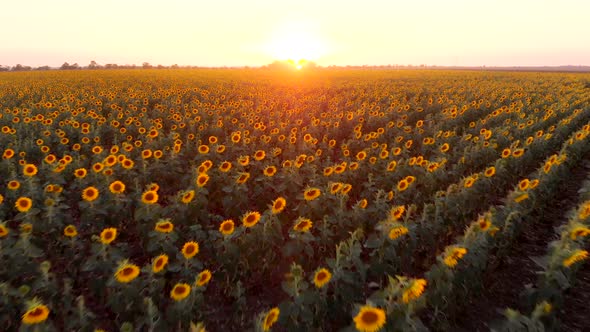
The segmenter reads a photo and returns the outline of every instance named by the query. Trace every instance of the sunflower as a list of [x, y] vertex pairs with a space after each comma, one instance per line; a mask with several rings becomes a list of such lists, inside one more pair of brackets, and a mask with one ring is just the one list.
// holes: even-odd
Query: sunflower
[[99, 162], [96, 163], [92, 165], [92, 170], [96, 173], [97, 173], [101, 172], [104, 168], [104, 164]]
[[100, 146], [94, 146], [91, 150], [93, 154], [100, 154], [103, 150], [104, 149]]
[[575, 241], [576, 240], [580, 237], [585, 237], [589, 235], [590, 235], [590, 228], [587, 227], [582, 225], [581, 225], [574, 227], [574, 228], [570, 233], [570, 238]]
[[398, 191], [400, 191], [401, 192], [406, 190], [409, 186], [409, 184], [407, 180], [405, 179], [403, 179], [398, 182], [397, 187]]
[[175, 284], [170, 293], [170, 297], [176, 301], [180, 301], [184, 299], [189, 295], [191, 291], [191, 287], [189, 284], [183, 283], [179, 283]]
[[268, 311], [264, 317], [263, 324], [263, 331], [269, 331], [273, 325], [277, 322], [280, 314], [280, 311], [278, 307], [275, 307]]
[[152, 269], [153, 273], [158, 273], [162, 271], [166, 266], [168, 263], [169, 259], [168, 255], [164, 254], [161, 254], [153, 259], [152, 262]]
[[174, 224], [169, 220], [171, 219], [162, 219], [157, 222], [154, 228], [154, 230], [160, 233], [168, 233], [172, 232], [174, 228]]
[[232, 167], [232, 163], [228, 161], [225, 161], [220, 164], [219, 169], [220, 171], [225, 173], [226, 172], [230, 171]]
[[384, 325], [386, 321], [386, 315], [384, 310], [379, 308], [374, 307], [369, 305], [361, 306], [359, 313], [355, 316], [353, 320], [355, 324], [356, 330], [363, 332], [375, 332], [381, 329]]
[[116, 180], [109, 185], [109, 190], [114, 194], [120, 194], [124, 192], [126, 187], [124, 183], [122, 181]]
[[276, 215], [277, 214], [281, 213], [284, 210], [286, 206], [286, 199], [282, 197], [278, 197], [277, 199], [272, 202], [272, 206], [271, 213]]
[[212, 274], [210, 270], [206, 269], [199, 273], [196, 279], [196, 282], [195, 282], [198, 287], [201, 287], [207, 284], [210, 280], [212, 276]]
[[332, 166], [328, 166], [323, 169], [323, 175], [325, 176], [329, 176], [334, 172], [334, 168]]
[[357, 206], [362, 209], [364, 209], [368, 206], [368, 202], [367, 199], [364, 198], [362, 199], [357, 202]]
[[184, 244], [181, 250], [181, 251], [183, 255], [186, 259], [189, 259], [195, 256], [199, 251], [199, 246], [198, 242], [193, 241], [189, 241]]
[[321, 194], [321, 192], [319, 188], [318, 188], [312, 187], [314, 188], [309, 188], [305, 189], [303, 196], [306, 201], [310, 201], [314, 200], [320, 196]]
[[119, 266], [116, 271], [114, 275], [117, 281], [121, 283], [128, 283], [135, 279], [140, 273], [140, 269], [137, 265], [126, 262], [128, 261], [123, 261]]
[[79, 168], [74, 171], [75, 178], [80, 178], [80, 179], [85, 177], [87, 174], [87, 170], [84, 168]]
[[95, 200], [99, 197], [99, 193], [98, 189], [92, 186], [88, 186], [90, 187], [85, 188], [82, 193], [82, 198], [86, 201], [91, 202]]
[[487, 217], [480, 217], [477, 221], [477, 223], [480, 229], [485, 232], [486, 231], [491, 227], [491, 221], [489, 220], [489, 216]]
[[389, 211], [389, 215], [391, 219], [396, 220], [401, 219], [406, 211], [406, 206], [404, 205], [397, 205], [399, 206], [395, 206]]
[[525, 178], [526, 179], [521, 180], [518, 185], [519, 190], [524, 191], [528, 189], [530, 184], [530, 182], [529, 180]]
[[355, 156], [358, 161], [364, 160], [367, 157], [367, 153], [364, 151], [359, 151]]
[[265, 151], [263, 150], [257, 150], [253, 156], [255, 160], [260, 161], [264, 159], [266, 155]]
[[114, 155], [109, 155], [103, 160], [103, 164], [108, 167], [110, 167], [114, 166], [117, 162], [117, 157]]
[[510, 149], [509, 148], [506, 148], [502, 151], [501, 156], [503, 158], [508, 158], [511, 154], [512, 153]]
[[0, 223], [0, 238], [7, 236], [9, 234], [9, 230], [4, 223]]
[[241, 134], [239, 132], [236, 132], [232, 133], [231, 137], [231, 141], [234, 143], [239, 143], [239, 142], [241, 138]]
[[467, 252], [466, 248], [454, 246], [449, 246], [445, 251], [445, 253], [443, 261], [445, 265], [452, 268], [456, 266], [458, 262], [458, 260], [462, 258]]
[[466, 179], [464, 183], [464, 187], [467, 188], [468, 188], [472, 187], [476, 180], [475, 178], [471, 177], [470, 177]]
[[50, 312], [49, 308], [45, 305], [39, 302], [38, 300], [34, 299], [29, 305], [27, 310], [22, 316], [22, 322], [26, 325], [31, 325], [41, 323], [45, 321], [48, 317]]
[[332, 276], [331, 272], [325, 268], [321, 268], [316, 271], [314, 275], [313, 281], [314, 285], [318, 288], [322, 288], [324, 286], [331, 280]]
[[104, 228], [100, 235], [100, 242], [106, 245], [110, 244], [110, 243], [116, 239], [117, 235], [117, 229], [115, 228]]
[[295, 226], [294, 224], [293, 228], [294, 231], [304, 233], [309, 231], [313, 225], [313, 222], [306, 218], [300, 217], [295, 221]]
[[126, 158], [121, 161], [121, 166], [126, 169], [132, 169], [134, 166], [134, 161]]
[[551, 169], [553, 164], [548, 162], [547, 164], [546, 162], [543, 168], [544, 173], [547, 174], [548, 174]]
[[219, 232], [220, 232], [225, 236], [230, 235], [234, 232], [235, 226], [234, 221], [230, 219], [226, 220], [225, 220], [220, 224], [219, 228]]
[[32, 206], [32, 201], [30, 198], [26, 197], [20, 197], [16, 200], [15, 205], [16, 209], [20, 212], [26, 212], [30, 210]]
[[268, 166], [264, 168], [263, 173], [265, 176], [270, 177], [274, 176], [276, 174], [277, 170], [278, 169], [274, 166]]
[[514, 202], [519, 203], [523, 201], [528, 199], [529, 197], [528, 193], [524, 193], [514, 198]]
[[568, 268], [572, 265], [576, 263], [587, 259], [589, 255], [588, 251], [578, 249], [571, 255], [563, 261], [563, 266]]
[[331, 194], [336, 194], [342, 189], [343, 185], [343, 184], [339, 182], [329, 183], [329, 189]]
[[210, 178], [207, 174], [208, 173], [199, 173], [196, 180], [196, 185], [199, 187], [203, 187], [206, 185]]
[[38, 171], [37, 167], [33, 164], [25, 164], [23, 170], [23, 174], [26, 176], [32, 177], [38, 173]]
[[415, 279], [406, 290], [405, 289], [402, 295], [402, 300], [404, 303], [408, 303], [413, 300], [418, 299], [424, 291], [425, 288], [428, 282], [424, 279]]
[[407, 227], [399, 225], [392, 228], [390, 230], [388, 235], [389, 239], [394, 240], [408, 233], [409, 231]]
[[240, 172], [238, 177], [236, 179], [236, 183], [239, 184], [243, 184], [249, 179], [250, 175], [250, 173], [246, 172]]
[[147, 191], [143, 193], [141, 199], [143, 203], [148, 204], [155, 204], [158, 200], [159, 197], [156, 191]]
[[442, 153], [446, 153], [450, 148], [449, 144], [448, 143], [444, 143], [440, 148], [440, 150]]
[[485, 169], [484, 175], [489, 178], [490, 177], [494, 176], [496, 172], [496, 170], [494, 166], [491, 166]]
[[195, 195], [195, 191], [193, 190], [190, 190], [183, 192], [180, 197], [181, 202], [185, 204], [188, 204], [194, 199]]
[[397, 165], [397, 163], [394, 159], [393, 161], [389, 162], [386, 169], [387, 169], [388, 172], [393, 172], [395, 169]]
[[209, 153], [209, 146], [205, 145], [200, 145], [198, 148], [198, 152], [201, 154], [205, 154]]
[[220, 143], [217, 147], [216, 149], [215, 147], [215, 152], [217, 152], [219, 154], [223, 153], [225, 150], [225, 145], [221, 144]]
[[144, 149], [141, 153], [142, 160], [143, 159], [150, 159], [148, 158], [152, 157], [153, 153], [151, 150], [152, 149]]
[[250, 211], [245, 214], [244, 215], [241, 219], [243, 225], [248, 228], [255, 226], [259, 221], [261, 217], [260, 213], [255, 211]]
[[3, 159], [11, 159], [15, 154], [14, 150], [9, 148], [10, 149], [6, 149], [3, 154]]
[[20, 182], [16, 180], [12, 180], [8, 182], [7, 187], [10, 190], [18, 190], [16, 189], [20, 188]]
[[352, 187], [352, 185], [347, 183], [348, 184], [343, 184], [343, 186], [340, 192], [342, 195], [346, 195], [351, 191]]
[[76, 227], [73, 225], [69, 225], [65, 227], [63, 232], [66, 237], [68, 237], [72, 238], [78, 235], [78, 233]]
[[249, 156], [245, 155], [244, 156], [240, 156], [237, 160], [240, 165], [243, 166], [248, 166], [250, 161]]
[[519, 149], [515, 149], [512, 153], [512, 156], [516, 158], [517, 158], [521, 157], [524, 153], [524, 149], [520, 148]]

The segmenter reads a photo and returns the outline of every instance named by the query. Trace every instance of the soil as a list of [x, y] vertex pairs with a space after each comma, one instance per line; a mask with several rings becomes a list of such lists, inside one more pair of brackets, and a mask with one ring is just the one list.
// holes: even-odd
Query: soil
[[[503, 309], [510, 308], [525, 311], [520, 295], [528, 284], [534, 284], [537, 279], [535, 272], [540, 268], [529, 258], [542, 256], [546, 255], [548, 243], [558, 237], [554, 228], [567, 221], [566, 213], [578, 204], [578, 190], [588, 175], [588, 169], [582, 165], [573, 169], [570, 176], [566, 178], [557, 190], [558, 195], [544, 212], [534, 210], [532, 214], [535, 219], [535, 227], [530, 227], [527, 232], [522, 232], [516, 240], [510, 253], [497, 264], [491, 264], [484, 276], [482, 293], [475, 297], [468, 300], [462, 313], [458, 316], [452, 331], [490, 331], [490, 323], [503, 319]], [[580, 271], [577, 278], [576, 290], [567, 296], [563, 310], [564, 314], [557, 316], [564, 322], [568, 322], [563, 327], [563, 331], [590, 331], [589, 315], [587, 305], [590, 300], [590, 268], [586, 264], [585, 269]], [[561, 319], [568, 316], [567, 320]]]

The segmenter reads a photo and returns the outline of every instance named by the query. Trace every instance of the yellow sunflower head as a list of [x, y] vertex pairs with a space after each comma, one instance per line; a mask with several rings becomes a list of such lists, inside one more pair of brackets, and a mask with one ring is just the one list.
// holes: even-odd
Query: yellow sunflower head
[[355, 316], [353, 320], [358, 331], [367, 332], [374, 332], [379, 330], [385, 325], [386, 321], [386, 315], [384, 310], [370, 305], [365, 305], [360, 308], [359, 313]]
[[324, 268], [320, 268], [315, 272], [313, 280], [314, 285], [318, 288], [322, 288], [323, 287], [331, 280], [332, 276], [331, 272], [328, 270]]
[[170, 293], [170, 297], [176, 301], [181, 301], [188, 297], [191, 291], [191, 287], [189, 284], [183, 283], [177, 283], [172, 289]]
[[255, 226], [260, 220], [261, 216], [259, 212], [255, 211], [250, 211], [246, 213], [245, 213], [242, 218], [242, 223], [245, 227], [249, 228]]

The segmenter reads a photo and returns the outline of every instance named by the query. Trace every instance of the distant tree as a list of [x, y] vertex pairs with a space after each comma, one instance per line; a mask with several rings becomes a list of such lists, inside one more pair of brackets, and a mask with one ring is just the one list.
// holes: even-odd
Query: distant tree
[[9, 67], [5, 67], [1, 65], [0, 66], [0, 72], [9, 71], [10, 69]]
[[117, 69], [118, 67], [118, 65], [116, 64], [106, 64], [105, 67], [105, 69]]
[[151, 69], [152, 67], [152, 65], [151, 64], [147, 62], [143, 62], [142, 67], [144, 69]]
[[92, 60], [88, 66], [88, 69], [99, 69], [101, 66], [96, 63], [96, 61]]
[[45, 65], [46, 66], [41, 66], [34, 69], [36, 70], [43, 71], [52, 69], [49, 66]]
[[60, 68], [62, 70], [66, 70], [70, 69], [70, 64], [68, 62], [64, 62]]
[[173, 64], [171, 67], [171, 69], [178, 69], [179, 68], [178, 64]]
[[17, 66], [12, 67], [12, 71], [28, 71], [32, 69], [30, 66], [24, 66], [20, 64], [15, 65]]

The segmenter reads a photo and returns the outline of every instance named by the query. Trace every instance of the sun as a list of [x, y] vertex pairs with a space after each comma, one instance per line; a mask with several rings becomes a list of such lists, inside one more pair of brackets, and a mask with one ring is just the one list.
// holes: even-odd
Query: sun
[[326, 52], [326, 44], [322, 39], [320, 35], [311, 24], [302, 22], [289, 22], [284, 24], [275, 30], [268, 44], [268, 53], [276, 60], [283, 61], [287, 61], [293, 65], [298, 70], [303, 68], [308, 61], [317, 61]]

